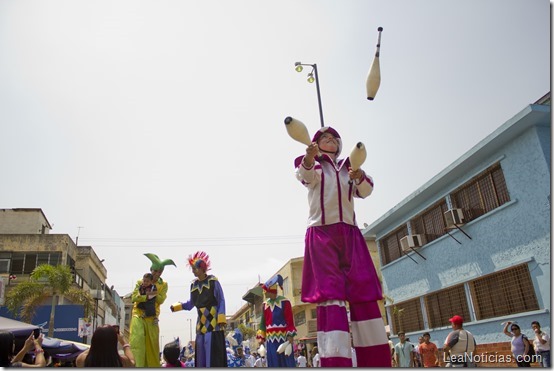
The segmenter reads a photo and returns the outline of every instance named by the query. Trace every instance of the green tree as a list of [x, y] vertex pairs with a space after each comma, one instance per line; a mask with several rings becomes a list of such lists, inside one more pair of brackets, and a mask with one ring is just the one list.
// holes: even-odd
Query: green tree
[[386, 295], [382, 295], [385, 301], [385, 305], [389, 301], [392, 306], [392, 316], [398, 320], [398, 323], [400, 328], [395, 331], [397, 333], [402, 330], [403, 326], [402, 316], [403, 318], [405, 308], [400, 308], [396, 305], [394, 305], [394, 299], [393, 299]]
[[53, 266], [48, 264], [44, 264], [36, 267], [31, 274], [29, 280], [24, 282], [18, 283], [6, 296], [6, 306], [11, 313], [26, 322], [30, 322], [34, 316], [38, 307], [50, 298], [51, 304], [51, 310], [49, 323], [48, 336], [53, 338], [55, 310], [60, 296], [67, 297], [72, 303], [84, 305], [85, 317], [90, 313], [93, 307], [93, 299], [89, 293], [73, 285], [73, 276], [68, 265], [61, 265]]
[[238, 327], [242, 334], [244, 339], [247, 340], [256, 335], [256, 331], [253, 329], [249, 327], [248, 327], [241, 323]]

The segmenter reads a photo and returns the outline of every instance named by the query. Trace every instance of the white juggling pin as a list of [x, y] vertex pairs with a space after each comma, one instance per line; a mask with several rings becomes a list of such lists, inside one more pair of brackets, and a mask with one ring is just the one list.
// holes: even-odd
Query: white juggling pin
[[285, 352], [286, 346], [290, 344], [288, 343], [290, 342], [286, 341], [280, 345], [277, 350], [277, 353], [281, 354], [281, 353]]
[[288, 343], [288, 340], [287, 342], [288, 344], [285, 349], [285, 352], [284, 352], [286, 356], [289, 356], [292, 352], [292, 344]]
[[263, 357], [267, 356], [266, 355], [266, 350], [263, 344], [259, 346], [258, 350], [258, 354]]
[[352, 170], [358, 170], [364, 162], [366, 159], [367, 154], [366, 149], [363, 143], [362, 142], [358, 142], [354, 147], [351, 152], [349, 158]]
[[291, 138], [295, 140], [308, 146], [312, 143], [307, 129], [305, 125], [300, 121], [289, 116], [285, 118], [284, 122], [288, 133]]
[[374, 60], [367, 77], [366, 84], [367, 100], [373, 100], [379, 88], [381, 79], [380, 70], [380, 64], [379, 59], [380, 53], [381, 33], [383, 29], [382, 27], [378, 27], [379, 34], [378, 39], [377, 48]]

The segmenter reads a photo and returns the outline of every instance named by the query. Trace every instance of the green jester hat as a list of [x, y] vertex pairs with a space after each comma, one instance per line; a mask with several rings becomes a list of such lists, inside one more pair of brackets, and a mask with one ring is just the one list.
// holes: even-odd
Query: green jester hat
[[156, 255], [152, 253], [145, 253], [144, 255], [150, 259], [152, 263], [150, 270], [159, 270], [163, 271], [165, 266], [168, 265], [173, 265], [177, 267], [173, 260], [172, 259], [168, 259], [162, 260]]

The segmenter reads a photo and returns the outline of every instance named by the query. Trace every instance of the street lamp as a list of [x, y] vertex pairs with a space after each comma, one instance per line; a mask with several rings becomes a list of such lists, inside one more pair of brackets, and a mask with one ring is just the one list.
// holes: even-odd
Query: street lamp
[[92, 332], [94, 333], [97, 327], [97, 322], [99, 301], [104, 301], [105, 299], [105, 287], [104, 283], [100, 283], [100, 289], [96, 288], [97, 289], [91, 289], [92, 298], [94, 299], [95, 303], [94, 311], [93, 324]]
[[316, 82], [316, 87], [318, 100], [319, 112], [320, 117], [321, 127], [324, 127], [324, 124], [322, 108], [321, 97], [319, 83], [318, 73], [317, 68], [317, 64], [304, 64], [300, 62], [295, 62], [295, 69], [298, 73], [303, 71], [303, 66], [308, 66], [313, 67], [311, 71], [308, 75], [307, 81], [310, 83]]
[[93, 334], [96, 329], [97, 325], [98, 307], [98, 303], [100, 300], [104, 300], [103, 293], [103, 284], [101, 284], [102, 290], [94, 289], [93, 292], [93, 298], [95, 301], [94, 313], [93, 322], [93, 329], [92, 327]]

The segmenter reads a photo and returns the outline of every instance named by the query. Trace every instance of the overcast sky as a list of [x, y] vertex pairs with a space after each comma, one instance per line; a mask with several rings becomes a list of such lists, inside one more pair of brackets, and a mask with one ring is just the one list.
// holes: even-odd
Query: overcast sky
[[[295, 0], [267, 1], [244, 0], [162, 1], [54, 1], [0, 0], [0, 208], [41, 208], [53, 226], [51, 233], [79, 236], [79, 245], [91, 245], [108, 270], [107, 283], [124, 296], [151, 265], [143, 253], [150, 252], [175, 260], [178, 267], [167, 267], [163, 276], [169, 283], [169, 294], [160, 319], [163, 344], [177, 336], [189, 341], [188, 319], [196, 320], [196, 312], [169, 313], [169, 304], [189, 297], [188, 289], [193, 276], [185, 261], [189, 254], [203, 249], [212, 257], [212, 273], [220, 279], [227, 299], [227, 315], [243, 306], [242, 296], [260, 279], [265, 282], [291, 258], [302, 256], [308, 208], [306, 190], [294, 177], [293, 160], [306, 149], [288, 137], [282, 119], [290, 115], [304, 122], [312, 134], [320, 127], [315, 84], [306, 83], [308, 68], [295, 73], [294, 62], [317, 63], [325, 123], [340, 131], [345, 156], [358, 140], [366, 144], [368, 156], [362, 168], [375, 179], [374, 194], [356, 204], [358, 223], [372, 223], [529, 104], [534, 102], [550, 90], [550, 2], [540, 0], [415, 0]], [[374, 102], [366, 100], [365, 81], [375, 53], [379, 26], [384, 27], [381, 43], [381, 85]]]

